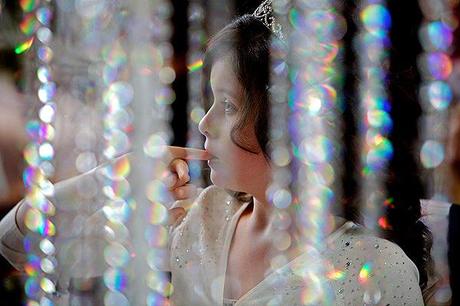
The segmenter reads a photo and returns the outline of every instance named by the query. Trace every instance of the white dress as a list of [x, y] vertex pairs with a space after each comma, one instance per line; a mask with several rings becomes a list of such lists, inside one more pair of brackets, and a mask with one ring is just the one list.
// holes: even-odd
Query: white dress
[[[227, 299], [223, 296], [225, 275], [230, 245], [238, 219], [248, 204], [235, 201], [223, 190], [214, 185], [204, 190], [190, 207], [186, 216], [172, 232], [170, 266], [174, 291], [172, 298], [173, 305], [311, 305], [423, 305], [422, 294], [419, 285], [419, 274], [415, 265], [395, 243], [373, 236], [361, 227], [351, 222], [346, 223], [327, 237], [323, 248], [319, 253], [303, 254], [270, 274], [237, 301]], [[187, 201], [178, 201], [175, 206], [188, 206]], [[312, 292], [318, 293], [319, 287], [322, 291], [322, 296], [313, 296]], [[321, 266], [325, 267], [322, 272], [317, 269]]]
[[[362, 228], [351, 222], [346, 223], [328, 237], [320, 253], [304, 253], [281, 268], [273, 272], [237, 301], [224, 300], [224, 282], [230, 244], [239, 216], [248, 204], [235, 201], [223, 190], [214, 185], [201, 192], [194, 202], [178, 201], [175, 206], [187, 206], [188, 213], [181, 223], [172, 228], [170, 244], [170, 268], [174, 290], [171, 301], [175, 306], [238, 305], [372, 305], [423, 305], [422, 296], [418, 283], [419, 278], [416, 266], [397, 245], [369, 234]], [[60, 232], [57, 243], [66, 246], [58, 253], [58, 262], [62, 259], [58, 285], [65, 290], [71, 277], [102, 275], [106, 268], [103, 252], [104, 243], [98, 241], [98, 234], [93, 232], [103, 217], [100, 211], [103, 202], [98, 187], [103, 179], [98, 169], [84, 175], [57, 184], [53, 202], [59, 207], [56, 222]], [[23, 248], [23, 237], [15, 222], [16, 206], [0, 223], [0, 253], [17, 269], [22, 270], [27, 257]], [[312, 292], [318, 293], [318, 283], [323, 294], [313, 296]], [[94, 192], [89, 192], [90, 186], [94, 186]], [[327, 269], [318, 271], [324, 265]]]

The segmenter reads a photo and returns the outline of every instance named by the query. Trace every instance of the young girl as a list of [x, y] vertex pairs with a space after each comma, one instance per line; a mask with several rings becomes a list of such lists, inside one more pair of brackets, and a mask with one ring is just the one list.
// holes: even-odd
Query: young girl
[[[416, 266], [400, 247], [389, 241], [375, 237], [359, 226], [338, 216], [331, 215], [328, 221], [327, 237], [317, 257], [309, 254], [293, 241], [284, 253], [287, 259], [286, 264], [276, 267], [271, 264], [274, 246], [273, 240], [275, 236], [273, 208], [267, 200], [265, 193], [271, 178], [270, 160], [267, 153], [268, 100], [268, 68], [271, 31], [261, 21], [250, 14], [237, 19], [218, 33], [209, 43], [204, 62], [205, 83], [209, 81], [213, 99], [211, 107], [199, 125], [200, 132], [206, 137], [205, 148], [214, 157], [208, 162], [211, 169], [211, 180], [214, 185], [204, 190], [193, 203], [181, 223], [175, 226], [171, 242], [171, 268], [174, 291], [172, 298], [173, 305], [267, 305], [423, 305], [419, 272]], [[321, 265], [326, 268], [314, 276], [304, 272], [316, 265]], [[186, 201], [178, 201], [175, 207], [188, 206]], [[291, 237], [296, 237], [296, 229], [290, 228]], [[425, 266], [419, 266], [420, 272], [426, 276]], [[317, 282], [321, 283], [321, 290], [313, 290]]]
[[[177, 201], [170, 212], [176, 220], [171, 231], [169, 268], [174, 290], [170, 300], [173, 305], [399, 305], [423, 305], [418, 273], [425, 274], [424, 266], [417, 267], [401, 248], [389, 241], [375, 237], [363, 228], [338, 216], [330, 215], [327, 221], [328, 226], [322, 249], [309, 252], [293, 239], [283, 253], [286, 259], [284, 264], [273, 265], [273, 256], [276, 252], [273, 240], [277, 233], [274, 223], [275, 213], [265, 194], [271, 178], [271, 164], [267, 148], [269, 105], [268, 101], [270, 29], [260, 20], [251, 15], [245, 15], [235, 20], [216, 35], [209, 44], [204, 61], [204, 84], [210, 84], [213, 100], [209, 110], [199, 125], [200, 132], [206, 137], [205, 147], [213, 185], [200, 192], [196, 199]], [[19, 205], [2, 223], [2, 253], [19, 267], [22, 252], [14, 249], [14, 243], [22, 238], [15, 222], [15, 212], [18, 224], [22, 224], [23, 214]], [[194, 187], [188, 184], [188, 168], [185, 160], [177, 159], [171, 163], [172, 172], [178, 176], [170, 184], [175, 198], [190, 198], [194, 192]], [[69, 182], [57, 189], [56, 200], [72, 193], [80, 182], [91, 179], [90, 174]], [[296, 227], [292, 226], [288, 228], [291, 237], [297, 237]]]

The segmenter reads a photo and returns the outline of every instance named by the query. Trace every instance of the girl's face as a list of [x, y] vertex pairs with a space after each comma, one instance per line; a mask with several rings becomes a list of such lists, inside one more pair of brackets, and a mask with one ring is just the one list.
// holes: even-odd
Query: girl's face
[[199, 130], [206, 138], [205, 149], [216, 157], [208, 162], [211, 169], [211, 181], [217, 186], [235, 191], [245, 192], [255, 196], [265, 196], [265, 190], [270, 180], [270, 167], [257, 141], [252, 123], [239, 132], [246, 145], [257, 149], [257, 154], [246, 151], [236, 145], [231, 138], [231, 131], [238, 118], [239, 112], [243, 102], [243, 90], [233, 70], [231, 59], [227, 56], [215, 62], [212, 67], [210, 77], [210, 83], [213, 95], [213, 104], [199, 124]]

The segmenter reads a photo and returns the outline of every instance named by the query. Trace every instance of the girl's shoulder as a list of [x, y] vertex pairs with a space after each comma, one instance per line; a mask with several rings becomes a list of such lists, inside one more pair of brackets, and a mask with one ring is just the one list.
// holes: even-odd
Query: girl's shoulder
[[233, 216], [242, 204], [236, 200], [225, 190], [214, 185], [211, 185], [199, 192], [196, 198], [176, 201], [171, 208], [180, 207], [185, 208], [186, 215], [179, 224], [177, 224], [173, 227], [178, 227], [183, 226], [184, 223], [190, 225], [199, 226], [203, 228], [212, 229], [216, 229], [221, 227], [230, 221]]
[[372, 267], [381, 269], [401, 272], [405, 274], [410, 273], [418, 284], [419, 278], [418, 271], [416, 266], [412, 261], [398, 245], [386, 239], [381, 238], [377, 236], [368, 229], [362, 226], [352, 223], [341, 235], [337, 236], [334, 240], [329, 242], [329, 250], [334, 258], [341, 261], [345, 261], [345, 268], [354, 267], [358, 269], [369, 269], [369, 272], [372, 272]]
[[340, 299], [355, 299], [350, 303], [357, 304], [364, 302], [372, 302], [373, 298], [385, 303], [403, 305], [423, 305], [423, 300], [419, 283], [419, 273], [417, 267], [398, 245], [388, 240], [378, 237], [363, 227], [354, 224], [333, 240], [328, 243], [327, 256], [332, 268], [335, 272], [328, 275]]
[[224, 208], [223, 203], [231, 202], [231, 196], [223, 189], [214, 185], [211, 185], [203, 189], [199, 189], [195, 197], [183, 200], [179, 200], [175, 201], [171, 208], [181, 207], [185, 209], [187, 213], [194, 213], [206, 211], [218, 211]]

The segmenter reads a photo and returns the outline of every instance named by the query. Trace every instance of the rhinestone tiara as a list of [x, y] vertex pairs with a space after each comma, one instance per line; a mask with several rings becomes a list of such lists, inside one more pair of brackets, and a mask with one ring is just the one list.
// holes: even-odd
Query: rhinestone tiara
[[273, 0], [264, 0], [255, 10], [252, 15], [256, 18], [263, 22], [264, 25], [274, 34], [281, 40], [284, 42], [285, 41], [285, 37], [283, 33], [281, 24], [278, 23], [274, 16], [273, 11], [272, 4]]

